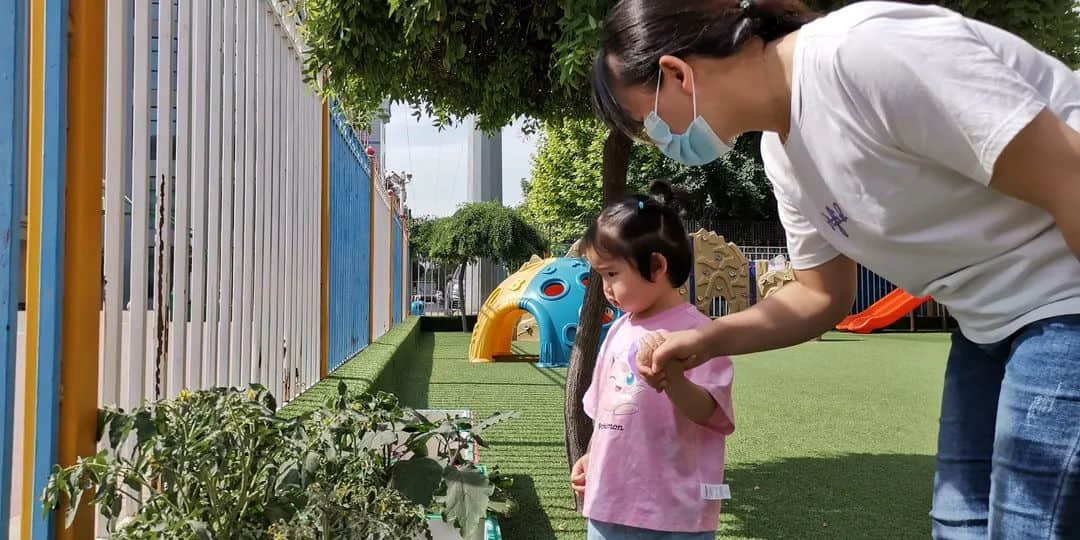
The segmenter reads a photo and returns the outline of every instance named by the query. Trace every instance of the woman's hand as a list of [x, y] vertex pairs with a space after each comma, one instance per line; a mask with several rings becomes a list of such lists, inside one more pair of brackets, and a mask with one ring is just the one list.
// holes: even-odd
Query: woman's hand
[[589, 455], [585, 454], [575, 462], [572, 468], [571, 479], [571, 486], [574, 492], [579, 496], [584, 496], [585, 491], [586, 477], [589, 459]]
[[637, 371], [648, 384], [659, 391], [667, 389], [669, 368], [672, 362], [680, 362], [680, 371], [691, 369], [700, 365], [709, 359], [706, 349], [706, 339], [704, 334], [698, 330], [688, 330], [669, 333], [655, 332], [642, 338], [636, 359]]

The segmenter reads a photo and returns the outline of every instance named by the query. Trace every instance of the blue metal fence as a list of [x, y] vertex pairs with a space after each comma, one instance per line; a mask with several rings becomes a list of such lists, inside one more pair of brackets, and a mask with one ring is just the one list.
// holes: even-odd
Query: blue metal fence
[[858, 281], [856, 299], [852, 309], [852, 314], [860, 313], [891, 292], [897, 287], [892, 283], [859, 264], [858, 271]]
[[370, 161], [363, 152], [355, 134], [336, 110], [332, 113], [333, 125], [330, 129], [330, 167], [329, 344], [328, 368], [332, 371], [369, 344], [371, 309], [370, 295], [371, 285], [371, 229], [370, 220], [371, 182]]

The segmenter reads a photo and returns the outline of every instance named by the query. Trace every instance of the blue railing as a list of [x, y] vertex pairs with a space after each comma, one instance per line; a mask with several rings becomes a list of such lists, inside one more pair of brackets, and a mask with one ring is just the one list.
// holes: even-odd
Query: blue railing
[[371, 186], [370, 160], [362, 151], [355, 135], [339, 113], [335, 111], [330, 132], [330, 172], [329, 345], [328, 368], [332, 371], [370, 344], [371, 292], [371, 226], [370, 222]]
[[393, 309], [392, 320], [396, 325], [404, 320], [403, 308], [403, 288], [404, 282], [403, 253], [404, 255], [403, 245], [405, 240], [401, 220], [396, 214], [393, 218], [393, 234], [394, 242], [392, 284], [393, 295], [392, 308]]

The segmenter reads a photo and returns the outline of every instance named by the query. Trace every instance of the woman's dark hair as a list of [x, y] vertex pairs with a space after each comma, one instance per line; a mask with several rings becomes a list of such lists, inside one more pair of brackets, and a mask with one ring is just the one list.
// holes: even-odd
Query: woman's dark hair
[[[673, 287], [679, 287], [689, 279], [692, 262], [692, 255], [687, 234], [676, 210], [670, 205], [646, 195], [634, 195], [604, 209], [594, 224], [588, 228], [582, 240], [581, 249], [583, 253], [589, 250], [611, 257], [625, 260], [635, 267], [646, 280], [652, 281], [652, 257], [653, 253], [663, 255], [667, 262], [669, 280]], [[653, 182], [653, 190], [657, 189], [664, 182]], [[668, 185], [666, 193], [673, 193]]]
[[636, 138], [642, 131], [641, 121], [632, 120], [615, 97], [614, 88], [643, 85], [655, 85], [659, 74], [659, 58], [667, 54], [685, 59], [694, 55], [724, 57], [736, 54], [753, 36], [769, 42], [795, 31], [820, 16], [797, 0], [620, 0], [605, 19], [600, 49], [594, 61], [592, 76], [594, 106], [598, 114], [610, 128]]

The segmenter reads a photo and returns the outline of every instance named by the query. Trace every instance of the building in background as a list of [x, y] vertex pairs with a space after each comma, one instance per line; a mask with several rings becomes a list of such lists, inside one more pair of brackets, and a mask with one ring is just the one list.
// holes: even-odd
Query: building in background
[[389, 123], [391, 115], [391, 105], [389, 100], [385, 100], [380, 108], [380, 114], [373, 120], [369, 129], [360, 133], [360, 139], [361, 143], [365, 148], [369, 146], [375, 149], [375, 154], [377, 170], [381, 171], [385, 171], [386, 158], [386, 150], [385, 146], [386, 136], [386, 125]]
[[[468, 134], [467, 153], [468, 157], [467, 184], [467, 202], [497, 202], [501, 204], [503, 199], [502, 158], [502, 143], [501, 132], [489, 135], [477, 129], [474, 121]], [[465, 303], [468, 313], [478, 313], [483, 302], [494, 289], [507, 275], [506, 271], [500, 264], [485, 260], [467, 267]]]

